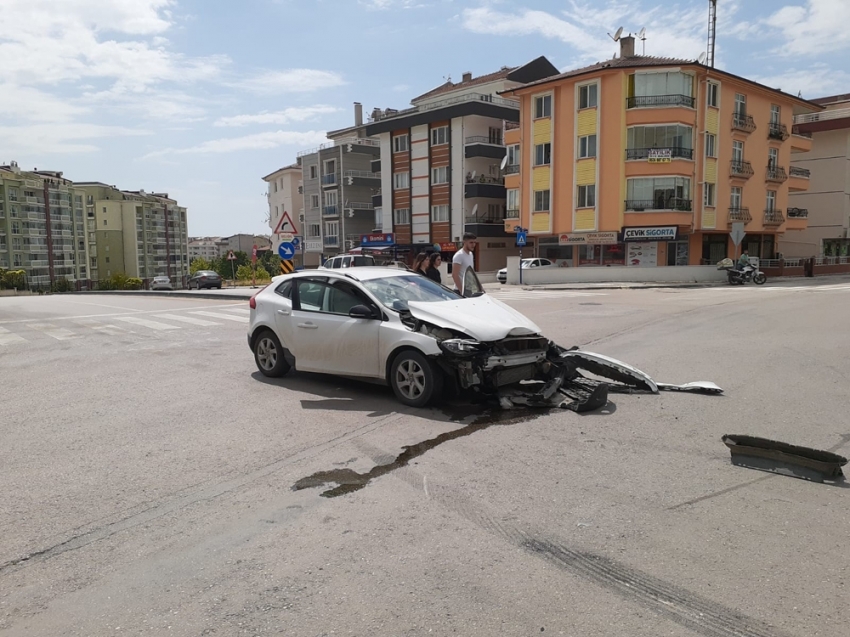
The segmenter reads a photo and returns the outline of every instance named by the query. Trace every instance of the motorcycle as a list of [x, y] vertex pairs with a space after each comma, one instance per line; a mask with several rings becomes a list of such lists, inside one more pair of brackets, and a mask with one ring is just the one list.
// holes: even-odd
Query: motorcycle
[[763, 285], [767, 280], [766, 275], [757, 268], [751, 265], [747, 265], [742, 269], [736, 269], [734, 262], [730, 259], [726, 258], [718, 263], [718, 270], [725, 270], [727, 274], [729, 285], [743, 285], [747, 282], [751, 281], [758, 285]]

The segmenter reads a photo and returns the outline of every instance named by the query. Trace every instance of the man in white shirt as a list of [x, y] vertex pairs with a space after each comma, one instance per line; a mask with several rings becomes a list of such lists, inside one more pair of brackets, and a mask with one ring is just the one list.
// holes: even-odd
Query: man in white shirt
[[477, 235], [468, 232], [463, 235], [463, 245], [461, 249], [454, 254], [452, 261], [452, 276], [456, 291], [462, 291], [463, 287], [463, 277], [465, 272], [468, 267], [474, 267], [473, 251], [477, 242]]

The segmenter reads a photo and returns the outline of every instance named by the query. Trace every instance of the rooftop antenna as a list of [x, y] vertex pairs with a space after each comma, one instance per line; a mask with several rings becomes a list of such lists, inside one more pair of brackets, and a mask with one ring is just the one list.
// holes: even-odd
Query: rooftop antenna
[[609, 38], [610, 36], [614, 42], [618, 41], [623, 31], [623, 27], [619, 27], [617, 31], [616, 31], [614, 35], [609, 34], [608, 32]]
[[646, 29], [645, 27], [640, 30], [638, 34], [638, 40], [639, 38], [642, 42], [642, 55], [646, 56], [645, 55], [645, 47], [646, 33]]
[[699, 64], [703, 64], [704, 63], [706, 58], [706, 54], [705, 52], [701, 52], [697, 60]]
[[707, 59], [707, 65], [712, 68], [714, 67], [715, 57], [716, 24], [716, 6], [717, 0], [709, 0], [708, 36]]

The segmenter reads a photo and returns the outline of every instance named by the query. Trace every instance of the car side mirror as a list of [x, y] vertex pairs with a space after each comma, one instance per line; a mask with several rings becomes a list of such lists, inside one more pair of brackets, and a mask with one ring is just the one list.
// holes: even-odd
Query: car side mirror
[[364, 305], [356, 305], [350, 309], [349, 313], [349, 317], [357, 319], [375, 319], [375, 314], [372, 309]]

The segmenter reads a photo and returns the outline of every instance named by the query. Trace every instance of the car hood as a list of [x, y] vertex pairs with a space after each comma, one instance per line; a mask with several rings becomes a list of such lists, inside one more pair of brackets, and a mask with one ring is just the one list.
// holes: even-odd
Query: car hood
[[500, 340], [510, 336], [520, 336], [540, 334], [540, 328], [521, 313], [486, 294], [478, 297], [440, 302], [409, 302], [408, 307], [413, 317], [441, 327], [466, 334], [480, 342], [491, 342]]

